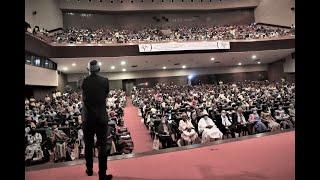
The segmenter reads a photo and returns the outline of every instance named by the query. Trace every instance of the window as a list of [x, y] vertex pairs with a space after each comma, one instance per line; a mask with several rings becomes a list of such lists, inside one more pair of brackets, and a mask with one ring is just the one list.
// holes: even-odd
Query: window
[[39, 67], [55, 70], [57, 70], [57, 66], [56, 63], [55, 63], [49, 59], [44, 57], [37, 56], [26, 52], [25, 55], [25, 64], [27, 64]]

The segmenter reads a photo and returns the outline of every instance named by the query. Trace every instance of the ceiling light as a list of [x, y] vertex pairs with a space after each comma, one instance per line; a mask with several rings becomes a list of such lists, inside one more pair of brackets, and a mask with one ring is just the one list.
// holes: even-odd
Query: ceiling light
[[111, 69], [115, 69], [115, 66], [111, 66]]
[[121, 61], [121, 65], [125, 65], [127, 63], [125, 61]]
[[72, 66], [76, 66], [76, 63], [72, 63]]
[[165, 65], [163, 68], [164, 69], [166, 69]]
[[126, 71], [126, 69], [122, 69], [122, 71]]
[[189, 75], [188, 78], [190, 81], [193, 77], [193, 75]]
[[256, 63], [261, 64], [261, 62], [259, 61]]
[[100, 62], [98, 62], [98, 65], [101, 66], [103, 64]]
[[183, 65], [182, 68], [185, 69], [186, 67], [186, 65]]
[[212, 57], [211, 60], [212, 61], [214, 61], [216, 59]]
[[241, 64], [243, 63], [238, 63], [239, 66], [243, 65]]
[[67, 67], [63, 67], [63, 70], [66, 71], [69, 69]]
[[46, 62], [45, 61], [45, 65], [48, 65], [50, 63]]
[[252, 59], [256, 59], [256, 55], [252, 55]]

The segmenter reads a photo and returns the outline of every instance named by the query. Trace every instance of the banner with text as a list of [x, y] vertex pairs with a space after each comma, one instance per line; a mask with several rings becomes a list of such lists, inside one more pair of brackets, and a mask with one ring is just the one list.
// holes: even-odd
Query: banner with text
[[176, 51], [195, 50], [205, 50], [224, 49], [230, 49], [230, 42], [222, 41], [215, 41], [213, 42], [176, 42], [164, 43], [144, 44], [139, 44], [139, 52], [152, 52], [171, 51]]

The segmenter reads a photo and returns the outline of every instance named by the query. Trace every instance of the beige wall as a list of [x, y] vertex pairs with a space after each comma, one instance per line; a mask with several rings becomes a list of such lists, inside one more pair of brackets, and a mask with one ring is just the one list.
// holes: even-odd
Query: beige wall
[[109, 87], [110, 91], [112, 89], [122, 89], [123, 87], [123, 85], [122, 80], [110, 80], [109, 83]]
[[[37, 25], [42, 29], [43, 28], [50, 30], [57, 28], [63, 27], [62, 13], [58, 6], [57, 0], [25, 0], [25, 21], [29, 23], [30, 24], [32, 28]], [[38, 13], [35, 15], [31, 14], [34, 10]]]
[[294, 73], [295, 71], [295, 59], [293, 59], [291, 55], [287, 57], [286, 56], [283, 66], [285, 74], [286, 73]]
[[[249, 65], [251, 66], [246, 66], [226, 67], [204, 68], [182, 69], [177, 70], [173, 70], [147, 71], [134, 71], [130, 72], [108, 73], [101, 73], [102, 76], [108, 77], [109, 81], [110, 80], [135, 79], [142, 78], [161, 77], [180, 76], [187, 76], [191, 74], [195, 75], [208, 74], [220, 74], [231, 73], [248, 72], [263, 71], [267, 71], [267, 65]], [[68, 74], [67, 77], [68, 82], [74, 82], [79, 80], [83, 75], [84, 74]]]
[[203, 0], [203, 3], [199, 0], [195, 0], [192, 2], [189, 0], [184, 0], [184, 3], [180, 0], [174, 0], [174, 3], [170, 0], [165, 0], [162, 3], [161, 0], [154, 0], [154, 3], [150, 0], [144, 0], [143, 4], [140, 0], [132, 0], [135, 2], [131, 4], [130, 0], [123, 0], [123, 3], [120, 3], [120, 0], [112, 0], [115, 2], [110, 4], [110, 0], [104, 0], [101, 2], [98, 0], [93, 0], [90, 2], [87, 0], [80, 0], [80, 3], [76, 0], [59, 0], [59, 7], [62, 9], [69, 9], [86, 10], [109, 11], [126, 11], [149, 10], [200, 10], [207, 9], [205, 10], [216, 9], [235, 8], [252, 7], [257, 6], [260, 0], [224, 0], [220, 2], [219, 0], [213, 0], [210, 3], [209, 0]]
[[[97, 28], [106, 26], [110, 28], [121, 28], [140, 29], [143, 27], [161, 27], [165, 29], [168, 27], [187, 26], [211, 26], [231, 24], [249, 24], [254, 22], [254, 7], [249, 9], [230, 10], [216, 11], [195, 11], [191, 12], [185, 11], [164, 11], [159, 12], [155, 11], [128, 13], [129, 12], [113, 13], [91, 13], [90, 16], [83, 17], [81, 13], [63, 13], [63, 20], [64, 28], [71, 27], [85, 28], [89, 27], [93, 28]], [[152, 18], [156, 17], [161, 20], [158, 22]], [[163, 20], [162, 17], [168, 18], [168, 21]]]
[[262, 23], [278, 25], [285, 26], [290, 26], [295, 23], [295, 12], [291, 10], [291, 7], [295, 7], [295, 0], [261, 0], [257, 8], [256, 6], [255, 13], [255, 21], [258, 23]]
[[67, 83], [67, 78], [66, 74], [62, 73], [58, 74], [58, 85], [57, 90], [61, 91], [62, 93], [65, 89], [65, 87]]
[[57, 71], [43, 68], [33, 66], [25, 64], [25, 84], [28, 85], [50, 86], [58, 86], [58, 75]]

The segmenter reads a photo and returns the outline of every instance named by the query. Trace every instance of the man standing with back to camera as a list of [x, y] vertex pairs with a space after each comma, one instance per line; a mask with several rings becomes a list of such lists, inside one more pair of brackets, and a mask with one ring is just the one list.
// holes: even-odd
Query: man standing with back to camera
[[106, 139], [110, 138], [110, 130], [108, 127], [108, 118], [106, 110], [106, 99], [109, 92], [109, 88], [108, 79], [97, 75], [100, 70], [98, 63], [95, 59], [89, 62], [87, 69], [89, 71], [89, 75], [83, 81], [81, 86], [83, 106], [82, 110], [83, 124], [83, 130], [84, 136], [85, 148], [86, 172], [88, 176], [93, 176], [93, 168], [94, 136], [96, 133], [97, 140], [96, 144], [98, 147], [99, 171], [99, 180], [108, 180], [112, 179], [112, 175], [106, 175], [107, 165], [107, 157], [110, 153], [110, 142]]

